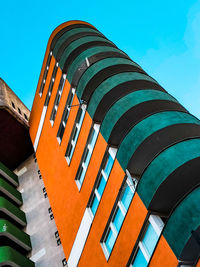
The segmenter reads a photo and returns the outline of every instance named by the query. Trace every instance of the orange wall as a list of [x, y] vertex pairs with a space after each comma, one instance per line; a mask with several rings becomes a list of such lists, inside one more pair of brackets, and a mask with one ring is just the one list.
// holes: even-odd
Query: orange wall
[[168, 244], [164, 237], [165, 236], [161, 236], [161, 237], [154, 253], [149, 266], [152, 267], [161, 267], [159, 266], [166, 267], [176, 267], [178, 263], [178, 261], [175, 255]]
[[[104, 154], [107, 146], [106, 142], [101, 135], [99, 135], [97, 141], [89, 167], [80, 193], [74, 179], [85, 147], [90, 128], [92, 124], [92, 120], [87, 112], [86, 112], [73, 156], [69, 167], [64, 156], [78, 110], [78, 106], [72, 107], [67, 122], [65, 132], [60, 146], [56, 137], [64, 108], [70, 88], [70, 84], [66, 81], [53, 128], [50, 124], [50, 117], [56, 94], [61, 75], [61, 71], [59, 68], [55, 81], [44, 124], [36, 154], [47, 192], [54, 215], [55, 220], [60, 236], [66, 257], [68, 257], [70, 252], [83, 215], [99, 169]], [[75, 94], [72, 105], [75, 105], [79, 103]]]
[[[102, 198], [95, 217], [84, 249], [78, 266], [87, 266], [87, 263], [90, 262], [90, 266], [103, 266], [107, 265], [106, 259], [100, 244], [100, 240], [104, 231], [109, 217], [118, 193], [125, 175], [124, 171], [122, 169], [117, 160], [116, 159]], [[110, 257], [108, 261], [109, 266], [126, 266], [131, 253], [147, 214], [147, 211], [144, 205], [136, 192], [131, 203], [129, 210], [125, 219]], [[123, 255], [122, 257], [118, 255]]]

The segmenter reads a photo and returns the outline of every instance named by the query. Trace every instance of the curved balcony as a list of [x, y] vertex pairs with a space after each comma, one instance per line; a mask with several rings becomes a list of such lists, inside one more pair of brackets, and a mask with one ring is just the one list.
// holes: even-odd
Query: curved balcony
[[17, 266], [30, 267], [34, 267], [35, 265], [32, 261], [28, 259], [21, 254], [19, 253], [15, 250], [7, 246], [2, 246], [4, 247], [0, 247], [0, 266]]

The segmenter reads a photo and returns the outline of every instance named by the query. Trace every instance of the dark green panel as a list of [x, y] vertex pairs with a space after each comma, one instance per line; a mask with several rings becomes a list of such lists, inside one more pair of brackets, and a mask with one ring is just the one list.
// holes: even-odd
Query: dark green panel
[[84, 37], [77, 40], [73, 42], [64, 50], [63, 54], [59, 63], [60, 68], [63, 69], [65, 62], [70, 54], [78, 47], [84, 44], [94, 41], [100, 41], [109, 43], [113, 43], [111, 42], [106, 39], [102, 37], [94, 36], [87, 36], [89, 37]]
[[125, 171], [126, 169], [129, 161], [135, 151], [140, 144], [149, 136], [155, 132], [161, 129], [171, 125], [182, 123], [194, 123], [200, 125], [200, 121], [194, 117], [187, 113], [180, 112], [176, 111], [167, 111], [165, 112], [157, 113], [150, 116], [140, 122], [135, 126], [134, 126], [124, 139], [121, 144], [118, 151], [117, 156], [117, 158], [120, 164]]
[[170, 100], [174, 102], [177, 102], [177, 100], [168, 94], [164, 92], [156, 90], [151, 89], [147, 89], [143, 90], [135, 91], [125, 96], [117, 101], [110, 109], [107, 113], [102, 123], [101, 130], [101, 132], [107, 143], [114, 126], [123, 114], [125, 113], [131, 108], [136, 105], [147, 101], [154, 100]]
[[27, 225], [26, 224], [26, 220], [25, 213], [6, 199], [4, 197], [0, 197], [0, 210], [4, 212], [8, 215], [13, 219], [19, 223], [23, 226]]
[[3, 176], [12, 183], [13, 183], [14, 186], [18, 186], [19, 184], [18, 180], [18, 176], [7, 168], [4, 164], [0, 162], [0, 174], [2, 174], [2, 176]]
[[103, 52], [117, 52], [123, 54], [121, 55], [126, 55], [122, 51], [116, 48], [107, 46], [98, 46], [87, 49], [78, 56], [76, 58], [72, 63], [69, 68], [67, 75], [67, 78], [70, 84], [72, 82], [73, 76], [78, 68], [85, 60], [85, 59], [90, 57], [96, 54]]
[[177, 257], [179, 257], [184, 247], [189, 239], [191, 235], [192, 230], [195, 231], [200, 224], [200, 188], [198, 187], [185, 198], [175, 210], [171, 216], [164, 230], [163, 234], [176, 256]]
[[85, 28], [82, 27], [80, 28], [73, 29], [64, 33], [57, 41], [55, 46], [53, 50], [53, 54], [55, 58], [56, 56], [58, 51], [62, 44], [70, 37], [76, 34], [83, 32], [94, 32], [99, 33], [98, 31], [90, 28], [85, 27]]
[[155, 80], [148, 76], [147, 75], [135, 72], [125, 72], [113, 76], [107, 79], [97, 87], [90, 100], [88, 108], [88, 112], [93, 119], [93, 117], [97, 107], [101, 100], [104, 96], [105, 95], [116, 86], [128, 81], [140, 80], [144, 80], [151, 81], [155, 83], [156, 83]]
[[22, 203], [22, 198], [20, 193], [13, 187], [1, 178], [0, 179], [0, 191], [1, 191], [9, 197], [13, 199], [17, 204], [21, 205]]
[[8, 221], [4, 219], [0, 219], [0, 235], [2, 235], [7, 236], [7, 237], [15, 242], [21, 246], [28, 251], [30, 251], [32, 247], [31, 246], [30, 238], [28, 234], [19, 229]]
[[121, 64], [127, 64], [139, 67], [137, 64], [132, 61], [128, 59], [116, 57], [112, 57], [114, 58], [107, 58], [99, 61], [94, 64], [85, 71], [80, 80], [77, 87], [77, 91], [76, 92], [79, 98], [81, 99], [82, 95], [87, 84], [94, 76], [96, 74], [103, 69], [108, 67], [111, 66]]
[[[172, 146], [165, 150], [154, 159], [148, 167], [142, 176], [137, 189], [139, 195], [146, 207], [148, 207], [156, 191], [162, 182], [174, 171], [179, 167], [187, 162], [200, 156], [200, 139], [190, 139], [192, 140], [187, 140], [176, 144]], [[190, 178], [188, 177], [188, 183]]]
[[12, 263], [18, 265], [16, 266], [27, 267], [34, 267], [35, 265], [32, 261], [28, 259], [21, 254], [15, 250], [9, 247], [5, 246], [1, 247], [0, 248], [0, 265], [3, 266], [8, 266]]

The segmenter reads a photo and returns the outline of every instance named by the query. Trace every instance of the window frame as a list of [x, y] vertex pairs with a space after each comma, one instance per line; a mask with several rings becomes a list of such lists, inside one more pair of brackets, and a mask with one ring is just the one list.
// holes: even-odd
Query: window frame
[[[140, 249], [144, 257], [147, 262], [147, 267], [150, 262], [154, 254], [155, 250], [157, 246], [163, 231], [165, 224], [161, 216], [153, 214], [148, 214], [146, 219], [145, 220], [141, 230], [137, 241], [135, 245], [132, 253], [127, 265], [128, 266], [132, 267]], [[154, 231], [157, 235], [158, 238], [154, 247], [151, 256], [145, 247], [145, 245], [143, 241], [148, 230], [148, 226], [150, 225], [153, 227]]]
[[52, 71], [52, 76], [50, 81], [48, 90], [46, 96], [44, 106], [48, 107], [50, 100], [53, 89], [54, 84], [57, 73], [58, 68], [59, 64], [57, 61], [54, 66], [53, 73]]
[[71, 134], [67, 147], [65, 154], [66, 162], [67, 160], [68, 165], [70, 165], [75, 149], [78, 139], [81, 129], [84, 119], [86, 111], [87, 106], [84, 104], [80, 104], [79, 110], [78, 110], [76, 118], [72, 129]]
[[[110, 215], [104, 231], [101, 239], [100, 242], [102, 248], [107, 261], [108, 261], [111, 255], [118, 237], [122, 228], [124, 222], [136, 191], [137, 183], [138, 185], [138, 180], [134, 177], [132, 177], [128, 171], [129, 170], [126, 170], [126, 174], [124, 178], [118, 194], [114, 204]], [[132, 194], [130, 202], [127, 208], [124, 205], [122, 201], [125, 191], [128, 186], [132, 192]], [[111, 231], [112, 231], [115, 241], [114, 239], [113, 248], [112, 246], [110, 253], [107, 247], [106, 243]], [[118, 230], [116, 227], [114, 223], [114, 222], [119, 209], [120, 211], [123, 216], [123, 218]]]
[[[57, 139], [59, 144], [61, 144], [65, 130], [68, 119], [72, 104], [75, 94], [75, 88], [71, 88], [68, 95], [64, 110], [62, 116], [62, 117], [57, 134]], [[63, 133], [61, 132], [63, 131]], [[62, 136], [61, 134], [62, 133]]]
[[63, 74], [61, 77], [57, 91], [56, 96], [54, 101], [54, 105], [53, 105], [50, 117], [50, 122], [53, 128], [54, 123], [57, 113], [59, 105], [63, 91], [65, 85], [66, 79], [66, 74]]
[[[90, 130], [84, 151], [79, 165], [78, 170], [76, 174], [75, 181], [80, 192], [81, 187], [82, 187], [87, 170], [93, 153], [98, 136], [100, 128], [100, 124], [95, 124], [97, 123], [93, 124]], [[88, 158], [88, 153], [89, 155], [89, 159], [86, 158]], [[93, 146], [90, 145], [93, 143]], [[87, 159], [87, 164], [86, 165], [86, 161]], [[84, 175], [83, 172], [83, 170], [84, 171]], [[94, 141], [93, 139], [94, 136]], [[83, 177], [82, 175], [83, 174]]]
[[[100, 203], [104, 192], [107, 184], [107, 182], [112, 171], [112, 170], [115, 160], [117, 152], [117, 149], [113, 147], [109, 147], [106, 151], [103, 158], [99, 171], [97, 175], [94, 186], [89, 199], [87, 207], [89, 211], [90, 215], [93, 221]], [[108, 159], [109, 161], [109, 156], [111, 156], [113, 160], [111, 168], [108, 176], [105, 174], [104, 170], [107, 165]], [[101, 178], [102, 176], [104, 180], [105, 178], [105, 185], [101, 194], [101, 196], [98, 191], [99, 190], [97, 190], [102, 180]], [[95, 212], [93, 214], [92, 208], [93, 202], [95, 198], [95, 196], [98, 200], [98, 204]]]
[[39, 96], [42, 97], [43, 93], [46, 80], [48, 73], [49, 68], [53, 52], [52, 54], [52, 52], [51, 50], [48, 56], [45, 68], [43, 75], [43, 76], [40, 87], [39, 92]]

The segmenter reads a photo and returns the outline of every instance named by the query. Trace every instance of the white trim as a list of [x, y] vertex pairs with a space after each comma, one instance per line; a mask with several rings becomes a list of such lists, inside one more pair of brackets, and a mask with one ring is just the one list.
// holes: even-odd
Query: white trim
[[34, 143], [34, 149], [36, 153], [37, 149], [40, 137], [42, 131], [45, 118], [47, 110], [47, 106], [44, 106], [42, 112], [38, 128], [36, 136]]
[[115, 159], [116, 153], [117, 153], [117, 149], [112, 147], [111, 148], [110, 146], [108, 151], [112, 158]]
[[37, 253], [30, 257], [30, 260], [34, 261], [32, 262], [37, 262], [40, 258], [46, 254], [46, 252], [45, 248], [42, 248], [42, 249], [37, 252]]
[[160, 217], [155, 215], [150, 215], [149, 220], [149, 221], [153, 227], [156, 232], [159, 237], [161, 233], [164, 226], [164, 224]]
[[68, 266], [71, 267], [75, 267], [77, 266], [83, 250], [89, 233], [92, 223], [93, 219], [92, 219], [88, 208], [86, 208], [80, 225], [78, 231], [72, 248], [68, 259], [67, 262]]
[[[143, 245], [141, 241], [140, 240], [138, 245], [139, 249], [141, 249], [142, 253], [145, 258], [147, 262], [148, 263], [150, 259], [150, 255], [149, 254]], [[136, 256], [138, 253], [137, 251], [137, 253]]]

